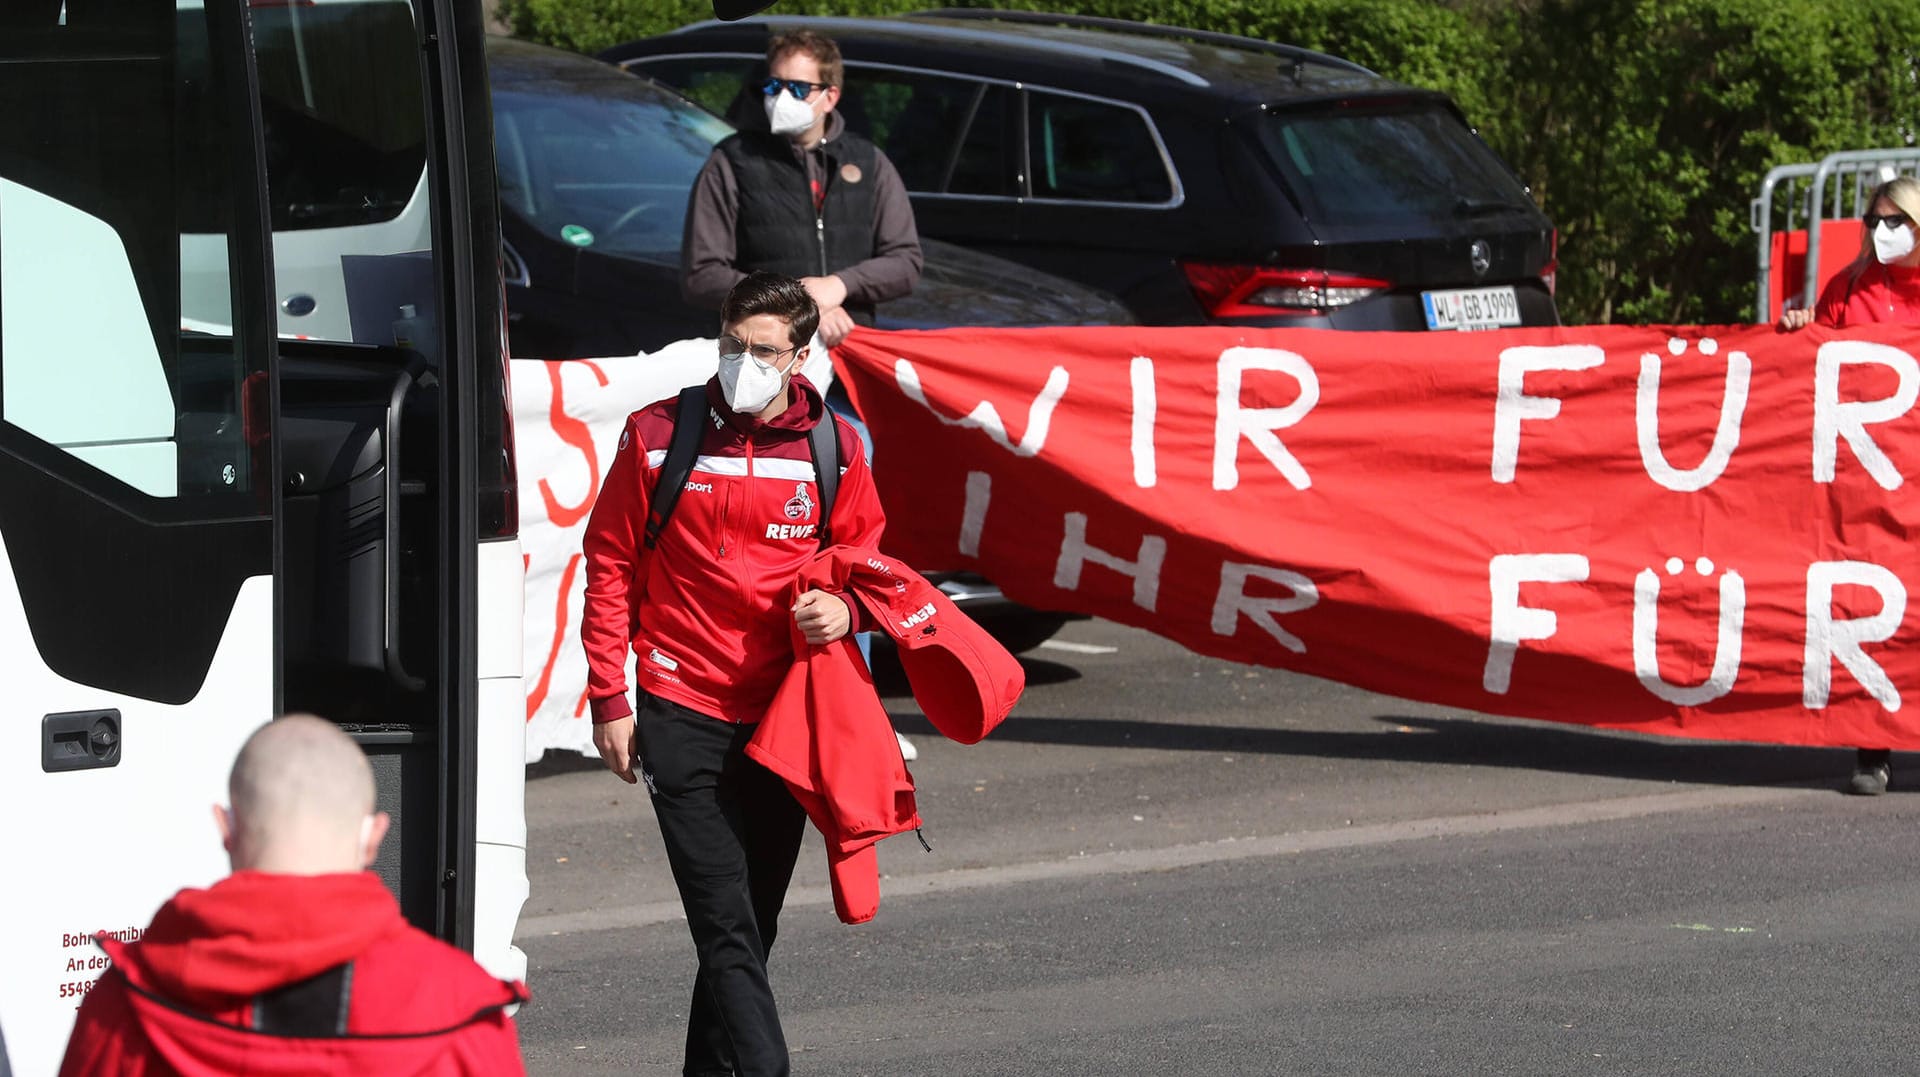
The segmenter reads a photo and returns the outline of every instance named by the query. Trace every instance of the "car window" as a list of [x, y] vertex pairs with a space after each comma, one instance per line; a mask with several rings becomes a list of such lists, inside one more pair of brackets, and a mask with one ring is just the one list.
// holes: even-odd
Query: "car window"
[[1012, 197], [1019, 193], [1016, 187], [1019, 165], [1009, 147], [1015, 144], [1009, 135], [1017, 99], [1012, 89], [998, 85], [988, 85], [975, 106], [945, 188], [946, 193]]
[[849, 67], [847, 89], [838, 108], [851, 129], [866, 134], [889, 156], [910, 192], [947, 192], [959, 158], [971, 155], [965, 164], [967, 193], [1010, 193], [1003, 189], [981, 191], [997, 170], [1002, 188], [1010, 187], [1011, 171], [1000, 166], [1005, 153], [1001, 143], [1006, 90], [973, 80], [913, 72]]
[[[759, 58], [701, 56], [697, 57], [647, 58], [636, 62], [631, 69], [666, 84], [714, 114], [740, 123], [736, 111], [745, 100], [744, 88], [750, 76], [764, 77], [764, 63]], [[757, 94], [748, 104], [758, 105]]]
[[1165, 203], [1173, 198], [1173, 183], [1158, 143], [1144, 115], [1132, 108], [1066, 95], [1035, 91], [1029, 93], [1028, 135], [1033, 197], [1044, 198], [1131, 203]]
[[718, 117], [635, 78], [616, 78], [516, 84], [496, 89], [493, 94], [500, 199], [537, 230], [580, 247], [617, 255], [678, 259], [689, 192], [713, 145], [732, 132]]
[[1317, 227], [1396, 228], [1410, 221], [1464, 219], [1535, 210], [1526, 190], [1452, 112], [1434, 105], [1366, 111], [1276, 113], [1257, 128], [1264, 152], [1283, 175]]

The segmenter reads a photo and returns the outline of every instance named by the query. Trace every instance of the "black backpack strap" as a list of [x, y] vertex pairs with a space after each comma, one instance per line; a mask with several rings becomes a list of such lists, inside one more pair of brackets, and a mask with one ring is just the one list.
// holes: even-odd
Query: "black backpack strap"
[[349, 962], [323, 971], [314, 976], [256, 996], [251, 1004], [251, 1027], [258, 1032], [305, 1038], [346, 1036], [352, 994], [353, 963]]
[[650, 511], [645, 528], [644, 545], [649, 551], [656, 546], [659, 536], [675, 507], [691, 474], [703, 435], [707, 411], [705, 384], [684, 387], [679, 393], [673, 436], [650, 496]]
[[832, 412], [828, 411], [809, 433], [809, 444], [816, 473], [816, 483], [819, 502], [820, 523], [816, 533], [819, 545], [823, 549], [833, 545], [830, 528], [830, 520], [840, 478], [838, 424]]

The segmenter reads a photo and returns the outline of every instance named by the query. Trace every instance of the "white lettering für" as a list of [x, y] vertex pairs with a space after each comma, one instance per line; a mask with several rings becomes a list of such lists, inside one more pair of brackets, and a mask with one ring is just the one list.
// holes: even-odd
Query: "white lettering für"
[[[1669, 464], [1659, 439], [1659, 397], [1663, 360], [1655, 353], [1643, 353], [1636, 397], [1636, 433], [1643, 465], [1651, 478], [1663, 487], [1680, 492], [1697, 491], [1709, 485], [1723, 474], [1740, 439], [1742, 418], [1747, 404], [1752, 364], [1745, 352], [1731, 352], [1727, 358], [1727, 371], [1719, 419], [1712, 445], [1701, 463], [1692, 469], [1676, 469]], [[1710, 341], [1701, 341], [1702, 349], [1707, 355]], [[1684, 350], [1685, 344], [1676, 340]]]
[[[1746, 595], [1744, 581], [1739, 572], [1729, 569], [1722, 576], [1719, 586], [1719, 609], [1715, 657], [1705, 682], [1689, 687], [1668, 682], [1660, 673], [1657, 646], [1660, 579], [1650, 567], [1636, 575], [1632, 643], [1636, 678], [1654, 696], [1679, 706], [1698, 706], [1731, 693], [1741, 663]], [[1703, 557], [1696, 562], [1696, 570], [1703, 578], [1712, 574], [1713, 565]], [[1677, 557], [1668, 562], [1669, 574], [1678, 575], [1684, 566]]]
[[1549, 583], [1583, 582], [1589, 575], [1589, 561], [1585, 556], [1574, 554], [1497, 555], [1490, 563], [1491, 617], [1490, 646], [1483, 674], [1483, 689], [1492, 694], [1507, 694], [1516, 654], [1521, 641], [1549, 639], [1557, 630], [1557, 616], [1552, 610], [1522, 606], [1518, 601], [1522, 582]]
[[1559, 415], [1562, 403], [1560, 398], [1528, 395], [1524, 390], [1525, 377], [1530, 373], [1554, 370], [1571, 372], [1590, 369], [1601, 365], [1605, 359], [1605, 350], [1593, 345], [1559, 345], [1555, 346], [1525, 346], [1503, 349], [1500, 355], [1491, 462], [1492, 480], [1498, 483], [1512, 483], [1515, 477], [1520, 441], [1520, 425], [1523, 420], [1547, 420]]
[[[1907, 606], [1907, 589], [1896, 573], [1875, 563], [1855, 561], [1816, 562], [1808, 567], [1806, 595], [1806, 646], [1803, 679], [1803, 705], [1812, 710], [1826, 707], [1831, 693], [1832, 662], [1836, 658], [1887, 712], [1898, 712], [1902, 702], [1900, 693], [1881, 665], [1865, 653], [1863, 644], [1882, 642], [1892, 637], [1901, 625]], [[1874, 589], [1880, 596], [1883, 608], [1872, 616], [1835, 620], [1832, 611], [1833, 589], [1845, 583]]]
[[[1892, 490], [1902, 485], [1904, 477], [1866, 430], [1869, 425], [1888, 422], [1906, 414], [1920, 397], [1920, 366], [1910, 354], [1886, 345], [1862, 341], [1834, 341], [1821, 345], [1817, 353], [1813, 437], [1813, 474], [1816, 482], [1835, 482], [1838, 440], [1844, 437], [1862, 465], [1883, 489]], [[1875, 364], [1893, 369], [1900, 381], [1894, 395], [1879, 400], [1842, 402], [1839, 398], [1839, 379], [1844, 366]]]

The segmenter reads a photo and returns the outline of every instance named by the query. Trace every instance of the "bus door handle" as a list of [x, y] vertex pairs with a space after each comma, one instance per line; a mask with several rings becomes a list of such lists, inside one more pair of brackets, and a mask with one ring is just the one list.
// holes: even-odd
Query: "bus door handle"
[[99, 710], [48, 714], [43, 717], [42, 764], [43, 772], [59, 772], [112, 767], [119, 763], [121, 752], [121, 714], [118, 709]]

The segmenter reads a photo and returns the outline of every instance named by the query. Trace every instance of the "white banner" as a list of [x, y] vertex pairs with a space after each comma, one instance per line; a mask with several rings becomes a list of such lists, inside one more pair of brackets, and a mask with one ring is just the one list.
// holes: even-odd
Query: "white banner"
[[[526, 560], [525, 691], [527, 705], [526, 760], [534, 763], [551, 747], [593, 754], [586, 695], [586, 662], [578, 636], [585, 585], [581, 542], [588, 516], [628, 414], [711, 377], [716, 367], [716, 340], [682, 340], [651, 354], [586, 360], [512, 360], [510, 372], [519, 493], [520, 539]], [[831, 366], [817, 340], [803, 372], [823, 393], [831, 381]]]

